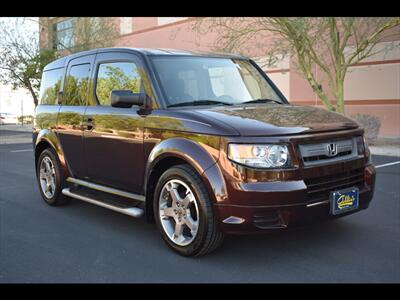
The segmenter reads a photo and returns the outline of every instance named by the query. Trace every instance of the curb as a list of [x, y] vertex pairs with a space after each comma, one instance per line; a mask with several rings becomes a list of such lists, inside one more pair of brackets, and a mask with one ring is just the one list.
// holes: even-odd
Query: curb
[[383, 155], [387, 156], [400, 157], [400, 148], [399, 146], [395, 146], [391, 145], [393, 146], [369, 146], [370, 151], [372, 155]]

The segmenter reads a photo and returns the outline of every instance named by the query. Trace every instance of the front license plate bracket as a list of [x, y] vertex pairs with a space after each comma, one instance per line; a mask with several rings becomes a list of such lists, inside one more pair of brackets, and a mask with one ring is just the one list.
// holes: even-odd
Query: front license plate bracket
[[350, 188], [344, 189], [331, 192], [330, 201], [330, 212], [332, 215], [336, 215], [344, 213], [350, 211], [358, 209], [359, 205], [359, 189], [356, 187], [352, 187]]

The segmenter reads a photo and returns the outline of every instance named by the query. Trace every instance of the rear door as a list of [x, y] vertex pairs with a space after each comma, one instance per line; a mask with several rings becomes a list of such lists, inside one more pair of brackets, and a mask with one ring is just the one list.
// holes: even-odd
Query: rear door
[[111, 107], [109, 96], [112, 90], [131, 90], [134, 94], [144, 90], [142, 78], [143, 67], [139, 58], [131, 53], [110, 52], [97, 54], [94, 72], [94, 85], [93, 92], [94, 104], [88, 106], [84, 118], [84, 123], [90, 125], [84, 129], [84, 145], [88, 176], [89, 181], [140, 194], [143, 192], [144, 163], [143, 158], [143, 129], [145, 116], [142, 112], [142, 107], [136, 106], [129, 108]]
[[62, 146], [66, 161], [73, 176], [79, 178], [84, 178], [86, 174], [86, 164], [84, 159], [83, 142], [83, 117], [88, 101], [91, 69], [95, 58], [95, 54], [76, 58], [70, 61], [67, 68], [61, 99], [61, 107], [59, 111], [57, 123], [57, 133]]

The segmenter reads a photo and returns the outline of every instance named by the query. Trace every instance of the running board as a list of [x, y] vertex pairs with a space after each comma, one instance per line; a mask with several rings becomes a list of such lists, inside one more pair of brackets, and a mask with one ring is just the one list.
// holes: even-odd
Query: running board
[[75, 193], [70, 191], [70, 188], [65, 188], [62, 190], [62, 194], [73, 198], [100, 206], [117, 212], [137, 218], [141, 217], [144, 213], [144, 210], [140, 208], [136, 207], [119, 207], [100, 201], [93, 198]]
[[76, 184], [92, 189], [123, 197], [135, 200], [144, 202], [146, 198], [142, 195], [127, 192], [123, 191], [113, 188], [93, 183], [79, 179], [68, 177], [66, 181], [71, 183]]

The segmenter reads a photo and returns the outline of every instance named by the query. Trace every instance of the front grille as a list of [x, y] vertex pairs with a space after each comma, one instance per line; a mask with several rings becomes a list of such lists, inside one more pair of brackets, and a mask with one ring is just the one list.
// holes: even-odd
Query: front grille
[[360, 189], [364, 186], [364, 169], [362, 168], [353, 170], [343, 173], [308, 179], [304, 181], [307, 187], [307, 194], [309, 203], [321, 201], [329, 199], [331, 190], [332, 191], [343, 189], [356, 186]]
[[[302, 159], [305, 166], [313, 166], [321, 164], [331, 163], [349, 159], [357, 157], [357, 143], [356, 138], [348, 138], [350, 139], [332, 140], [324, 141], [316, 143], [307, 143], [299, 144], [299, 148]], [[334, 151], [332, 154], [332, 149]]]
[[[307, 162], [318, 161], [326, 159], [328, 159], [332, 158], [326, 155], [319, 155], [317, 156], [305, 157], [303, 158], [304, 162]], [[336, 157], [346, 156], [351, 154], [352, 152], [350, 149], [349, 151], [341, 152], [336, 155]]]

